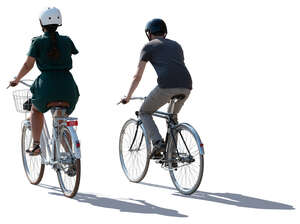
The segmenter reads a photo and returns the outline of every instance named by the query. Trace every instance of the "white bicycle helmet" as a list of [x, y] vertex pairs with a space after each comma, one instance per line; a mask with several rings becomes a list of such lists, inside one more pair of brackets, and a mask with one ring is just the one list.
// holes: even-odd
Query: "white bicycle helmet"
[[62, 24], [62, 17], [59, 9], [58, 9], [54, 7], [51, 8], [49, 7], [41, 13], [40, 18], [39, 17], [42, 26], [51, 25], [57, 25], [61, 26]]

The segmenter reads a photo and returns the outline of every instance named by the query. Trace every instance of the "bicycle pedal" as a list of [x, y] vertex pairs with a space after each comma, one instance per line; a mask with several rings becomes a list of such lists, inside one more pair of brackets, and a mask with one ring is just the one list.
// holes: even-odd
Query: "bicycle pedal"
[[163, 165], [165, 164], [165, 161], [164, 160], [160, 160], [159, 163]]
[[77, 172], [76, 174], [76, 168], [75, 167], [71, 167], [67, 169], [69, 170], [66, 171], [66, 173], [69, 177], [73, 177], [76, 176]]
[[164, 161], [162, 160], [155, 160], [155, 163], [160, 164], [164, 164]]

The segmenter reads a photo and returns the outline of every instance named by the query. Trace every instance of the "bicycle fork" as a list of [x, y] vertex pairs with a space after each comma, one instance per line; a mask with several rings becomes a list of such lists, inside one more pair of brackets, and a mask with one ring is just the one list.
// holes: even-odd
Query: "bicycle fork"
[[144, 134], [142, 133], [141, 139], [140, 141], [137, 149], [132, 149], [132, 148], [137, 137], [138, 129], [142, 122], [140, 120], [137, 122], [135, 134], [133, 140], [129, 149], [130, 153], [132, 151], [139, 151], [144, 137]]

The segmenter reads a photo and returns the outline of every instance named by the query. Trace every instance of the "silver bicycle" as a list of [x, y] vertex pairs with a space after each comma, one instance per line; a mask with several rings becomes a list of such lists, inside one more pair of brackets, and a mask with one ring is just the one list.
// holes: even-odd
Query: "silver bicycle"
[[[71, 198], [75, 196], [79, 188], [81, 168], [80, 158], [81, 158], [80, 144], [74, 127], [78, 126], [77, 118], [67, 117], [66, 114], [66, 107], [61, 106], [67, 103], [64, 102], [54, 102], [49, 104], [53, 119], [53, 126], [52, 137], [50, 137], [46, 121], [45, 119], [40, 141], [41, 155], [39, 156], [32, 156], [25, 151], [33, 149], [33, 140], [31, 130], [31, 123], [28, 114], [31, 107], [31, 93], [28, 88], [22, 90], [16, 90], [13, 92], [13, 96], [17, 112], [24, 113], [26, 118], [22, 121], [22, 135], [21, 142], [22, 158], [26, 176], [31, 184], [38, 185], [42, 179], [44, 173], [45, 165], [50, 165], [56, 172], [61, 189], [65, 196]], [[26, 82], [32, 80], [24, 80], [19, 82], [29, 87], [31, 86]]]
[[[183, 98], [183, 95], [178, 95], [173, 97], [170, 101], [167, 113], [158, 111], [154, 112], [153, 116], [166, 119], [167, 127], [167, 132], [165, 140], [167, 144], [166, 151], [163, 158], [155, 161], [163, 168], [169, 171], [173, 183], [178, 191], [186, 195], [194, 193], [198, 188], [202, 180], [204, 165], [204, 150], [203, 145], [199, 136], [195, 129], [190, 124], [184, 123], [177, 123], [173, 113], [175, 103]], [[126, 121], [121, 130], [119, 141], [119, 153], [121, 165], [124, 172], [129, 181], [138, 183], [144, 178], [147, 172], [151, 158], [152, 144], [142, 122], [139, 118], [139, 113], [137, 110], [136, 115], [139, 119], [130, 119]], [[134, 97], [130, 100], [144, 100], [144, 97]]]

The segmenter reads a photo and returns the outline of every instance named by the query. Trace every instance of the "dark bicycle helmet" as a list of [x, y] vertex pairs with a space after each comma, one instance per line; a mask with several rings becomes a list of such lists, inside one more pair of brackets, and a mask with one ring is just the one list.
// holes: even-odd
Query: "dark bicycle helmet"
[[161, 35], [167, 34], [167, 27], [165, 22], [161, 19], [156, 18], [154, 19], [153, 19], [146, 24], [145, 31], [146, 35], [150, 41], [150, 35], [148, 34]]

